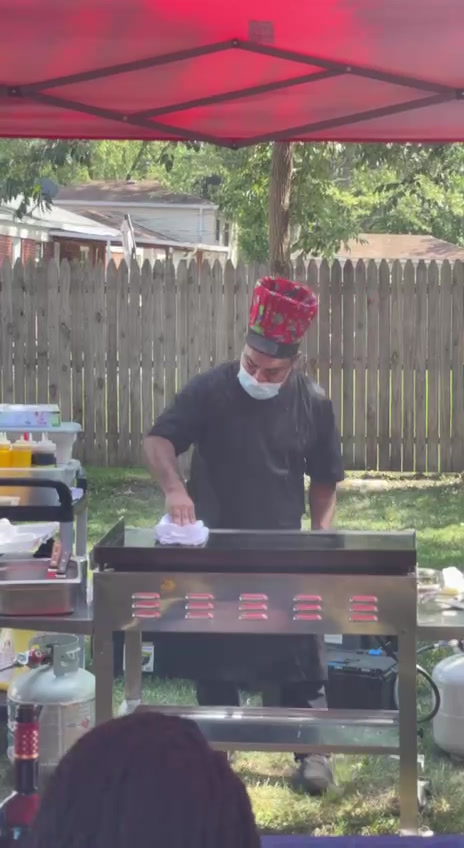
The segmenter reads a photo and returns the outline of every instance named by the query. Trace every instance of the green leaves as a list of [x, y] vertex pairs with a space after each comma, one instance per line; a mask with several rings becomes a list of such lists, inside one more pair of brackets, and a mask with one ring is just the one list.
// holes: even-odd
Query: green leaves
[[[464, 244], [464, 145], [328, 144], [295, 144], [290, 213], [293, 252], [330, 257], [342, 243], [362, 232], [428, 233], [458, 244]], [[48, 176], [60, 185], [90, 180], [139, 179], [159, 179], [174, 190], [199, 195], [218, 204], [222, 216], [238, 224], [240, 249], [244, 259], [265, 262], [268, 258], [268, 217], [272, 148], [271, 144], [235, 151], [210, 146], [200, 142], [72, 141], [0, 140], [0, 202], [24, 195], [19, 214], [24, 214], [30, 203], [45, 204], [50, 201], [42, 193], [40, 179]]]

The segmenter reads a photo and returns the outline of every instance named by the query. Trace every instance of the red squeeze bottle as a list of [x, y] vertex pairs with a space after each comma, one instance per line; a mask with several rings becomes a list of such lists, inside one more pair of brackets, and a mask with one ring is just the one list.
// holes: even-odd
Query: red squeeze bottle
[[32, 705], [18, 705], [14, 731], [14, 790], [0, 805], [0, 848], [13, 848], [27, 833], [35, 817], [39, 804], [38, 781], [39, 739], [39, 709]]

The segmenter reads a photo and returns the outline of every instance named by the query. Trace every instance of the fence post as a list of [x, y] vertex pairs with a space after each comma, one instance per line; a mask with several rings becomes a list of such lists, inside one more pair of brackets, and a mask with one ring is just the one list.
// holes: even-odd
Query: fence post
[[330, 269], [327, 261], [323, 260], [320, 266], [319, 273], [319, 347], [318, 355], [319, 373], [319, 383], [326, 394], [330, 394], [330, 288]]
[[58, 375], [58, 390], [62, 419], [69, 422], [72, 416], [71, 395], [71, 313], [70, 290], [70, 268], [68, 260], [64, 260], [60, 266], [59, 293], [59, 352]]
[[415, 270], [412, 262], [408, 260], [405, 265], [404, 272], [403, 322], [403, 356], [404, 378], [403, 388], [404, 394], [403, 419], [403, 471], [414, 471], [414, 426], [415, 422], [414, 405], [414, 381], [416, 314], [415, 281]]
[[364, 262], [360, 261], [356, 263], [355, 276], [355, 396], [355, 424], [354, 469], [362, 469], [366, 468], [366, 381], [367, 351], [366, 345], [367, 303], [366, 270]]
[[343, 273], [343, 354], [342, 360], [343, 374], [342, 415], [343, 425], [343, 455], [345, 463], [349, 468], [353, 468], [354, 430], [354, 400], [353, 396], [355, 327], [354, 320], [354, 275], [352, 262], [348, 261], [344, 264]]
[[108, 464], [112, 466], [117, 464], [118, 459], [118, 377], [118, 274], [115, 263], [112, 259], [107, 267], [106, 280], [107, 330], [107, 419], [108, 441]]
[[371, 260], [368, 265], [367, 272], [367, 388], [366, 411], [366, 468], [371, 469], [377, 469], [378, 465], [378, 378], [379, 352], [379, 305], [378, 272], [376, 262]]
[[154, 320], [154, 275], [150, 263], [146, 259], [142, 265], [141, 282], [141, 377], [142, 383], [141, 387], [142, 397], [142, 435], [145, 436], [154, 423], [153, 401], [154, 397], [153, 356], [155, 329]]
[[391, 441], [390, 468], [394, 471], [401, 471], [402, 463], [403, 381], [402, 354], [402, 320], [403, 316], [402, 299], [402, 267], [400, 261], [394, 261], [392, 269], [391, 307]]
[[387, 261], [382, 261], [379, 267], [379, 351], [378, 412], [379, 445], [378, 464], [379, 470], [388, 470], [390, 466], [390, 407], [391, 403], [390, 388], [390, 374], [391, 370], [390, 351], [390, 271]]
[[451, 449], [452, 471], [462, 472], [464, 468], [464, 375], [463, 371], [464, 355], [464, 264], [458, 259], [454, 264], [453, 271], [452, 300], [452, 430]]
[[445, 261], [442, 266], [441, 271], [440, 296], [440, 348], [441, 352], [440, 361], [440, 468], [442, 473], [451, 471], [451, 463], [451, 267], [449, 262]]
[[440, 302], [439, 279], [437, 263], [433, 260], [428, 267], [428, 323], [427, 346], [427, 444], [428, 448], [427, 455], [427, 472], [438, 472], [439, 468], [439, 360], [440, 348], [439, 341], [440, 319]]

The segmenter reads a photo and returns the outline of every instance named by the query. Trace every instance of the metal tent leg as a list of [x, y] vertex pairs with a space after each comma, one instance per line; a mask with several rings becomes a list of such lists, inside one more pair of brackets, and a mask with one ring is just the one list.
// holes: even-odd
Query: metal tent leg
[[398, 668], [399, 702], [400, 769], [400, 826], [402, 834], [412, 834], [417, 833], [418, 823], [418, 777], [417, 754], [417, 725], [416, 682], [416, 655], [415, 632], [413, 628], [409, 633], [404, 632], [399, 634], [398, 641]]

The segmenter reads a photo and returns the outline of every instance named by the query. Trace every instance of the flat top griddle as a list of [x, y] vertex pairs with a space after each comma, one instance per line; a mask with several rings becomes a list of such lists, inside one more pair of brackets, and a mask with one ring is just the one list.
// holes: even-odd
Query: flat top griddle
[[282, 573], [333, 573], [403, 575], [414, 572], [416, 564], [416, 543], [414, 530], [388, 533], [366, 533], [354, 531], [326, 532], [284, 531], [252, 531], [220, 530], [212, 531], [205, 547], [167, 546], [156, 544], [153, 529], [125, 527], [124, 521], [119, 521], [93, 549], [93, 560], [95, 565], [116, 571], [159, 571], [174, 570], [185, 572]]

